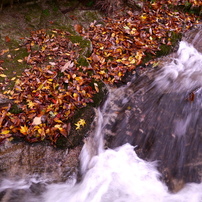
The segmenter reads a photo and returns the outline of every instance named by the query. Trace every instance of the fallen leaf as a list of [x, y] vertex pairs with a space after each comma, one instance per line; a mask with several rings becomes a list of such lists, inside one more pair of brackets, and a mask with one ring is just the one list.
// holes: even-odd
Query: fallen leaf
[[75, 31], [79, 33], [81, 33], [83, 28], [80, 24], [75, 24], [74, 27]]
[[77, 126], [76, 129], [77, 130], [81, 128], [82, 125], [83, 127], [86, 123], [84, 119], [80, 119], [75, 125]]
[[22, 63], [24, 61], [21, 59], [16, 60], [20, 63]]
[[5, 36], [5, 40], [6, 42], [10, 42], [12, 40], [7, 36]]
[[5, 53], [9, 52], [9, 49], [5, 49], [1, 51], [0, 54], [0, 55], [4, 55]]
[[0, 74], [0, 77], [6, 78], [7, 76], [4, 74]]
[[98, 84], [96, 83], [94, 83], [94, 86], [97, 93], [99, 93], [99, 91]]
[[69, 69], [70, 67], [71, 69], [74, 65], [74, 62], [70, 61], [68, 61], [64, 66], [60, 68], [61, 72], [63, 72]]
[[37, 116], [39, 117], [35, 117], [33, 120], [32, 125], [38, 125], [42, 123], [41, 118], [43, 116]]
[[9, 134], [10, 132], [10, 130], [3, 129], [1, 132], [1, 135]]
[[28, 133], [28, 127], [25, 125], [20, 127], [20, 131], [23, 135], [27, 135]]

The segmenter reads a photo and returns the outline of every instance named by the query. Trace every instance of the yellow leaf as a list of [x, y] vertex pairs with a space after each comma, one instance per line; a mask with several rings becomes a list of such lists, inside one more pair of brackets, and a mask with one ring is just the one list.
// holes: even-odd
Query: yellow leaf
[[20, 63], [22, 63], [24, 61], [21, 59], [16, 60]]
[[1, 132], [2, 135], [9, 134], [10, 132], [10, 130], [4, 130], [4, 128]]
[[37, 91], [41, 90], [43, 88], [44, 84], [43, 82], [37, 89]]
[[138, 32], [136, 28], [132, 28], [131, 32], [130, 33], [135, 35], [139, 33]]
[[121, 48], [117, 48], [116, 51], [117, 52], [122, 53], [122, 49]]
[[41, 50], [43, 51], [47, 48], [45, 46], [42, 46]]
[[20, 79], [17, 79], [15, 83], [15, 85], [19, 85], [21, 83]]
[[131, 55], [128, 59], [130, 63], [131, 64], [135, 64], [136, 62], [135, 57], [134, 59]]
[[4, 74], [0, 74], [0, 77], [4, 77], [2, 78], [8, 77]]
[[102, 70], [102, 71], [97, 72], [102, 75], [105, 74], [105, 71]]
[[77, 126], [76, 129], [77, 130], [81, 128], [82, 125], [83, 127], [86, 123], [84, 119], [80, 119], [75, 125]]
[[130, 64], [135, 64], [136, 62], [136, 60], [134, 59], [130, 61]]
[[43, 140], [45, 136], [45, 132], [44, 128], [40, 128], [37, 130], [40, 135]]
[[115, 60], [118, 62], [122, 62], [122, 60], [120, 59]]
[[77, 93], [73, 93], [73, 97], [76, 98], [78, 97], [78, 94]]
[[16, 79], [16, 77], [14, 77], [10, 79], [12, 80], [12, 81]]
[[54, 121], [58, 123], [64, 123], [56, 117], [55, 119], [54, 117]]
[[57, 124], [53, 127], [60, 129], [62, 128], [61, 125], [62, 124]]
[[33, 40], [30, 45], [33, 46], [35, 45], [35, 42]]
[[138, 60], [141, 60], [143, 56], [143, 53], [140, 51], [139, 50], [136, 54], [135, 58]]
[[131, 29], [127, 26], [124, 26], [124, 29]]
[[28, 106], [31, 110], [35, 105], [35, 103], [31, 102], [33, 101], [28, 101]]
[[148, 17], [144, 14], [143, 14], [140, 16], [142, 20], [144, 20]]
[[120, 72], [118, 74], [119, 77], [123, 76], [123, 74], [124, 73]]
[[27, 135], [28, 133], [28, 128], [25, 124], [24, 126], [21, 126], [20, 131], [23, 135]]
[[4, 49], [6, 50], [2, 50], [0, 53], [0, 55], [2, 55], [10, 51], [8, 50], [10, 49]]

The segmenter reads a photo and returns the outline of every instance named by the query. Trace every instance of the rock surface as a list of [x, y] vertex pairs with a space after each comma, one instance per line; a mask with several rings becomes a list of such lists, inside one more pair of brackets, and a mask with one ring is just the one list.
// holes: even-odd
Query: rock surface
[[17, 142], [13, 143], [7, 140], [0, 148], [0, 178], [1, 180], [5, 178], [14, 180], [21, 179], [34, 175], [38, 175], [45, 179], [50, 179], [50, 181], [64, 181], [71, 175], [77, 173], [78, 161], [78, 157], [80, 153], [81, 145], [73, 149], [57, 149], [52, 146], [45, 145], [40, 143], [34, 144], [30, 144], [23, 142]]

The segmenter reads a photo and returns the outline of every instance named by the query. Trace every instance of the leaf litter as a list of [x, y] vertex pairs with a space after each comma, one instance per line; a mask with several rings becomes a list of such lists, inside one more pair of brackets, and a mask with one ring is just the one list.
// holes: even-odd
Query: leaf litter
[[[125, 16], [117, 16], [113, 18], [106, 17], [103, 25], [95, 23], [91, 23], [88, 31], [82, 31], [81, 35], [91, 41], [93, 46], [93, 50], [91, 55], [88, 59], [90, 64], [87, 66], [78, 65], [79, 53], [81, 49], [77, 43], [73, 43], [69, 38], [71, 36], [69, 32], [57, 29], [49, 30], [44, 29], [31, 32], [31, 36], [25, 40], [24, 46], [25, 46], [29, 55], [18, 60], [19, 63], [26, 63], [31, 67], [24, 70], [22, 76], [10, 78], [15, 82], [13, 89], [8, 90], [4, 90], [4, 95], [14, 102], [0, 108], [0, 141], [13, 137], [22, 137], [30, 142], [35, 142], [44, 140], [48, 140], [54, 145], [59, 137], [63, 136], [67, 138], [71, 129], [71, 119], [77, 110], [84, 107], [89, 103], [93, 102], [93, 96], [99, 92], [98, 83], [101, 81], [108, 85], [112, 85], [122, 80], [123, 76], [128, 72], [133, 71], [137, 66], [141, 64], [144, 58], [148, 54], [155, 55], [161, 45], [172, 46], [171, 33], [180, 33], [187, 29], [191, 28], [197, 20], [196, 16], [178, 11], [173, 11], [161, 1], [146, 4], [138, 15], [129, 10]], [[80, 119], [75, 125], [77, 131], [86, 125], [85, 119]], [[3, 72], [2, 66], [0, 72], [0, 76], [8, 81], [10, 80]], [[8, 49], [0, 51], [0, 56], [9, 53]], [[17, 106], [17, 111], [13, 112], [12, 105]], [[1, 90], [5, 88], [2, 81], [0, 85]], [[196, 6], [198, 5], [196, 0]]]

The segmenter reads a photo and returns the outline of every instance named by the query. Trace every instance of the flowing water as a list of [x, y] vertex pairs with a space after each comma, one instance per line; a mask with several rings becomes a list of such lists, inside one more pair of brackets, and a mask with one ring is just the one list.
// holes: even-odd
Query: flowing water
[[39, 176], [13, 181], [6, 179], [2, 180], [0, 186], [0, 195], [2, 201], [17, 202], [121, 202], [159, 202], [202, 202], [202, 119], [200, 115], [202, 111], [202, 54], [195, 49], [193, 44], [199, 41], [201, 30], [191, 39], [192, 43], [181, 41], [177, 53], [173, 54], [161, 70], [148, 72], [137, 78], [134, 78], [126, 85], [117, 89], [110, 89], [108, 97], [102, 108], [97, 110], [96, 122], [96, 128], [91, 135], [86, 141], [80, 155], [80, 168], [81, 178], [78, 182], [76, 175], [64, 183], [49, 183], [48, 179], [43, 179]]

